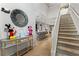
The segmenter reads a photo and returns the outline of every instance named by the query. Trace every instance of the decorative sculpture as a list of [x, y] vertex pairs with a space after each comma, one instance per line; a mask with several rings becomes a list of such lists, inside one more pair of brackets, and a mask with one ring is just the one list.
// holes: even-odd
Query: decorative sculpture
[[11, 24], [5, 24], [5, 25], [7, 28], [9, 35], [8, 36], [10, 40], [14, 40], [16, 38], [15, 33], [16, 35], [16, 29], [15, 31], [13, 26], [13, 28], [11, 28]]
[[5, 13], [9, 14], [10, 12], [10, 10], [6, 10], [6, 9], [2, 7], [1, 10], [2, 11]]
[[29, 33], [27, 34], [32, 35], [32, 30], [33, 32], [32, 27], [33, 26], [28, 26], [28, 31]]

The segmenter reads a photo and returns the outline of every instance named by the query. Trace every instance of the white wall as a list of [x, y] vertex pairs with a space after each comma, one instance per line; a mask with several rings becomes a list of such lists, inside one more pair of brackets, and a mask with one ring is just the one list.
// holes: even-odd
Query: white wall
[[77, 12], [79, 15], [79, 3], [71, 3], [70, 6], [74, 8]]
[[[40, 32], [49, 31], [50, 29], [49, 25], [45, 23], [41, 22], [39, 22], [38, 20], [37, 25], [38, 30], [36, 31]], [[39, 25], [42, 24], [42, 26]], [[42, 28], [42, 29], [41, 30], [41, 28]]]
[[[43, 7], [41, 7], [44, 11], [43, 13], [40, 13], [40, 16], [37, 17], [37, 21], [41, 21], [42, 22], [50, 25], [54, 25], [55, 21], [57, 17], [58, 11], [60, 6], [60, 3], [49, 3], [49, 4], [51, 7], [48, 7], [48, 4], [44, 4]], [[44, 7], [44, 8], [43, 8]]]
[[55, 3], [53, 4], [49, 4], [51, 5], [48, 9], [48, 16], [47, 23], [51, 25], [54, 25], [55, 23], [55, 21], [57, 17], [59, 11], [60, 3]]
[[16, 9], [21, 9], [22, 10], [27, 14], [29, 22], [27, 26], [22, 28], [16, 27], [12, 22], [10, 16], [10, 14], [6, 14], [6, 13], [0, 11], [0, 19], [1, 17], [0, 24], [0, 38], [5, 38], [6, 37], [4, 33], [4, 31], [3, 31], [5, 26], [4, 25], [8, 23], [9, 23], [14, 26], [15, 26], [18, 31], [18, 33], [24, 31], [25, 33], [25, 30], [27, 35], [27, 27], [28, 25], [32, 25], [33, 27], [33, 31], [34, 39], [36, 34], [35, 33], [35, 24], [36, 20], [39, 21], [40, 21], [47, 24], [52, 25], [54, 25], [58, 12], [60, 5], [61, 4], [57, 4], [55, 3], [54, 5], [50, 5], [53, 7], [48, 8], [46, 4], [42, 3], [29, 3], [25, 4], [23, 3], [19, 3], [15, 4], [17, 3], [11, 3], [13, 4], [9, 3], [4, 4], [6, 3], [3, 4], [0, 4], [0, 8], [3, 7], [11, 10], [12, 12], [12, 10], [18, 8]]
[[68, 8], [64, 8], [60, 11], [61, 15], [63, 15], [68, 13]]
[[[39, 14], [36, 19], [39, 23], [40, 22], [46, 23], [48, 15], [47, 16], [48, 9], [46, 5], [47, 4], [41, 4], [38, 10], [36, 10], [40, 13]], [[38, 8], [38, 7], [37, 6], [37, 8]]]
[[79, 34], [79, 6], [78, 7], [79, 4], [70, 4], [70, 7], [69, 12], [71, 16], [75, 26], [77, 31], [78, 31], [77, 33]]
[[36, 20], [37, 16], [40, 16], [41, 14], [46, 16], [47, 15], [46, 12], [46, 6], [43, 4], [38, 3], [40, 4], [35, 3], [37, 4], [29, 3], [26, 4], [22, 3], [16, 3], [18, 4], [14, 3], [10, 4], [12, 3], [2, 3], [1, 5], [0, 3], [0, 8], [3, 7], [8, 9], [12, 11], [14, 9], [21, 9], [22, 10], [26, 13], [28, 17], [28, 21], [29, 21], [27, 25], [25, 27], [21, 28], [15, 26], [12, 22], [10, 16], [10, 14], [7, 14], [1, 11], [0, 12], [0, 39], [2, 39], [6, 38], [5, 31], [4, 33], [5, 24], [8, 24], [9, 23], [16, 28], [17, 32], [17, 36], [18, 34], [19, 33], [25, 32], [25, 36], [27, 33], [27, 28], [30, 24], [31, 25], [33, 29], [33, 33], [34, 41], [35, 43], [36, 38], [35, 25]]

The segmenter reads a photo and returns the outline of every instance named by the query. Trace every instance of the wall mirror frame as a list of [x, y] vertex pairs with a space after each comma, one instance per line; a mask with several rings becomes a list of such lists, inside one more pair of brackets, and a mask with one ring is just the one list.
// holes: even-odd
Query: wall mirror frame
[[12, 11], [10, 15], [12, 21], [15, 26], [22, 27], [26, 26], [28, 23], [28, 17], [25, 13], [25, 12], [19, 9], [16, 9], [12, 10]]

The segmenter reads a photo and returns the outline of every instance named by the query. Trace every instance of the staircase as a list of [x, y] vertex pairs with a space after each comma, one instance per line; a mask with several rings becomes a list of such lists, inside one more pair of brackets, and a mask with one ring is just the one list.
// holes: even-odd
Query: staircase
[[77, 31], [73, 22], [70, 15], [68, 14], [64, 15], [63, 14], [60, 18], [60, 22], [59, 29], [58, 38], [56, 51], [56, 55], [59, 56], [78, 56], [79, 54], [79, 38], [78, 40], [79, 36], [77, 33]]

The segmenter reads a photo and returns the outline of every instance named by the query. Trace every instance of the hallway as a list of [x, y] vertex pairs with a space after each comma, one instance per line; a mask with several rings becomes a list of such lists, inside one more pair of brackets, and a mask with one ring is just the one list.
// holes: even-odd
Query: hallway
[[50, 56], [51, 54], [51, 39], [49, 35], [48, 38], [43, 40], [39, 41], [38, 42], [36, 46], [37, 47], [35, 47], [23, 56]]
[[[31, 4], [33, 3], [26, 4], [28, 3], [10, 3], [12, 4], [6, 3], [1, 3], [0, 6], [1, 6], [0, 17], [3, 20], [0, 20], [0, 34], [1, 32], [0, 37], [0, 56], [58, 56], [62, 55], [61, 56], [65, 55], [70, 56], [73, 54], [74, 55], [79, 55], [79, 11], [78, 13], [79, 6], [77, 9], [78, 4], [76, 5], [77, 4], [63, 3], [42, 3], [44, 4], [39, 3], [35, 4], [37, 3]], [[51, 32], [51, 36], [50, 34]], [[6, 20], [8, 21], [5, 21]]]

